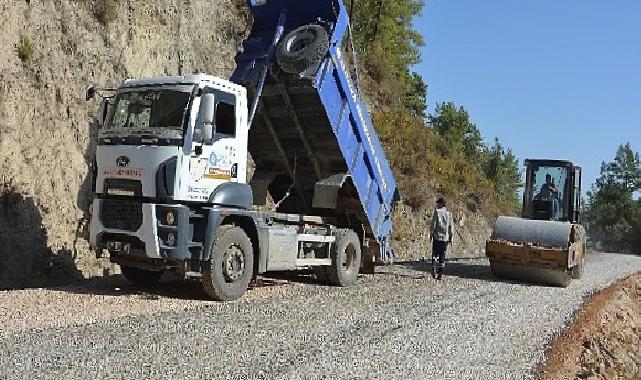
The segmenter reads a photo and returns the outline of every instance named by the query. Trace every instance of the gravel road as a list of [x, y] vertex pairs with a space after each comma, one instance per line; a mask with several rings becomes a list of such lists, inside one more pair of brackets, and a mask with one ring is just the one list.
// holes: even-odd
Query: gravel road
[[641, 257], [606, 254], [589, 255], [584, 279], [566, 289], [526, 285], [494, 280], [485, 259], [453, 259], [446, 269], [446, 277], [440, 283], [429, 278], [427, 263], [409, 263], [379, 268], [377, 276], [364, 276], [356, 287], [343, 289], [321, 286], [309, 277], [278, 278], [250, 291], [242, 300], [231, 303], [206, 302], [196, 285], [164, 284], [160, 290], [140, 289], [118, 280], [94, 283], [81, 287], [0, 292], [0, 379], [119, 379], [128, 378], [327, 379], [377, 378], [382, 379], [529, 379], [543, 358], [545, 347], [589, 294], [641, 269]]

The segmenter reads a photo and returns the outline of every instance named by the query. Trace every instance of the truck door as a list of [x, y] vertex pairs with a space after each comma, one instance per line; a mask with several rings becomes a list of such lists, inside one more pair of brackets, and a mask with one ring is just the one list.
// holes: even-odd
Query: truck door
[[240, 170], [245, 170], [246, 150], [246, 142], [244, 146], [239, 139], [238, 127], [239, 123], [236, 96], [213, 88], [204, 88], [203, 94], [213, 93], [215, 100], [215, 107], [213, 131], [213, 137], [211, 141], [204, 141], [201, 132], [203, 124], [201, 120], [197, 120], [192, 145], [192, 153], [190, 157], [190, 177], [188, 193], [188, 199], [192, 201], [207, 201], [214, 190], [220, 185], [227, 182], [239, 182], [239, 176], [244, 182], [244, 175], [240, 176]]

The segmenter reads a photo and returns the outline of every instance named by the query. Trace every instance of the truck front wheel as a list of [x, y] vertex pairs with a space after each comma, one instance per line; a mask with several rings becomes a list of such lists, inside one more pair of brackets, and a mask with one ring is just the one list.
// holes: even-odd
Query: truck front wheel
[[328, 280], [332, 285], [344, 287], [353, 285], [357, 282], [361, 259], [361, 244], [357, 234], [353, 231], [349, 230], [345, 230], [340, 232], [333, 247], [331, 256], [332, 260], [332, 265], [326, 268]]
[[253, 266], [253, 247], [250, 239], [242, 228], [232, 225], [223, 225], [218, 230], [210, 255], [209, 261], [204, 271], [202, 281], [204, 290], [212, 299], [220, 301], [230, 301], [240, 298], [247, 289], [252, 276]]
[[123, 275], [128, 281], [138, 285], [151, 286], [156, 284], [159, 280], [163, 273], [162, 271], [149, 271], [127, 266], [121, 266], [121, 271]]

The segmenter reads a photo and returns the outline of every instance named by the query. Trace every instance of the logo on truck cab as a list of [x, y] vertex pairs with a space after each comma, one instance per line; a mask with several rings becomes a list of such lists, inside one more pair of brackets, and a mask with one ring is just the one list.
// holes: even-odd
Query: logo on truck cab
[[130, 163], [130, 159], [126, 156], [121, 156], [116, 159], [116, 166], [119, 167], [128, 167]]

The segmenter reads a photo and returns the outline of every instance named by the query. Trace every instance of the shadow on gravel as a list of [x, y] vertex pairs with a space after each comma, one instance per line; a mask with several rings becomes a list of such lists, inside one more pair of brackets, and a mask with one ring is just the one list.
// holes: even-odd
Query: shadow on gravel
[[75, 284], [67, 286], [52, 288], [51, 290], [94, 296], [125, 297], [136, 296], [145, 299], [156, 299], [167, 298], [189, 300], [209, 300], [202, 289], [200, 282], [194, 281], [182, 281], [177, 279], [172, 276], [164, 276], [159, 283], [154, 286], [146, 286], [134, 284], [128, 281], [121, 275], [114, 275], [104, 278], [97, 278], [80, 281]]
[[[199, 300], [206, 301], [210, 300], [203, 290], [200, 280], [183, 280], [173, 273], [165, 273], [158, 284], [151, 286], [144, 286], [131, 283], [121, 275], [113, 275], [108, 277], [83, 280], [77, 282], [72, 285], [56, 287], [51, 290], [87, 295], [115, 297], [129, 297], [133, 296], [152, 300], [166, 298], [188, 300]], [[250, 285], [249, 292], [255, 289], [284, 286], [290, 283], [298, 283], [319, 286], [325, 285], [316, 279], [313, 274], [305, 272], [275, 272], [266, 276], [262, 276]]]
[[[528, 287], [538, 285], [532, 284], [522, 283], [510, 280], [497, 278], [493, 275], [489, 265], [478, 264], [474, 263], [466, 263], [470, 261], [477, 260], [479, 258], [459, 258], [455, 259], [450, 259], [446, 260], [446, 265], [442, 275], [445, 277], [458, 277], [458, 278], [501, 283], [516, 284]], [[416, 271], [425, 272], [426, 277], [431, 271], [432, 266], [430, 261], [413, 261], [409, 262], [398, 263], [397, 265]]]

